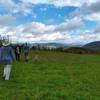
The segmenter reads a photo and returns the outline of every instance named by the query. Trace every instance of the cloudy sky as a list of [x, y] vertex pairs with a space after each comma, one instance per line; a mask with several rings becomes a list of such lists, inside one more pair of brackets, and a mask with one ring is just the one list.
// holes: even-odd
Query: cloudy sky
[[94, 41], [99, 41], [100, 39], [100, 0], [0, 0], [0, 35], [3, 36], [9, 36], [10, 40], [14, 43], [17, 42], [28, 42], [32, 43], [37, 42], [57, 42], [71, 44], [83, 44]]

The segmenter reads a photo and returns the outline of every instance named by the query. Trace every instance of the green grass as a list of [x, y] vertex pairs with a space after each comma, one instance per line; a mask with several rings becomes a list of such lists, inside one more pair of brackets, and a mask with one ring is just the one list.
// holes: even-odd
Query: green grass
[[[16, 62], [13, 64], [12, 69], [11, 76], [9, 81], [5, 81], [0, 78], [0, 100], [100, 100], [100, 55], [87, 55], [71, 54], [59, 52], [40, 51], [38, 52], [39, 58], [39, 59], [36, 63], [33, 59], [34, 56], [36, 52], [35, 51], [30, 53], [30, 60], [27, 64], [25, 63], [23, 57], [20, 63]], [[0, 76], [2, 77], [3, 66], [1, 66], [0, 69]]]

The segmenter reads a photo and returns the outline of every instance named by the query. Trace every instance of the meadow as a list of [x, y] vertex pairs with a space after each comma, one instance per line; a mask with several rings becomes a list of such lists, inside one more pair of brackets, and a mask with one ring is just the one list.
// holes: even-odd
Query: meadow
[[[53, 51], [52, 52], [48, 51], [31, 51], [30, 54], [30, 59], [28, 63], [24, 63], [24, 61], [23, 54], [20, 62], [14, 62], [12, 69], [11, 76], [9, 81], [4, 81], [2, 78], [3, 65], [2, 67], [0, 64], [0, 100], [100, 100], [100, 55], [80, 54], [73, 54], [61, 52], [57, 52]], [[38, 52], [38, 61], [34, 61], [34, 55], [37, 54]]]

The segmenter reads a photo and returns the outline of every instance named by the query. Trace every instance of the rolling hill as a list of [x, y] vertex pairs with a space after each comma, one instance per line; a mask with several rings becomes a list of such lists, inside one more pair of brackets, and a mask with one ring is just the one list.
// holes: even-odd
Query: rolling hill
[[64, 49], [65, 52], [71, 53], [84, 54], [94, 54], [99, 53], [95, 51], [87, 48], [79, 47], [72, 47]]
[[90, 50], [100, 51], [100, 41], [96, 41], [89, 43], [83, 46], [83, 48], [92, 49]]

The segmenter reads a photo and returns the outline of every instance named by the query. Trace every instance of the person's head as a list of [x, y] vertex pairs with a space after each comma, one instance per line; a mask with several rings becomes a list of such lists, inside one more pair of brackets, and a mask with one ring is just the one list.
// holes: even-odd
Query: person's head
[[19, 44], [18, 44], [15, 46], [19, 47]]
[[10, 45], [10, 44], [9, 40], [6, 39], [2, 41], [2, 45], [6, 47]]
[[25, 46], [27, 46], [28, 45], [26, 41]]

